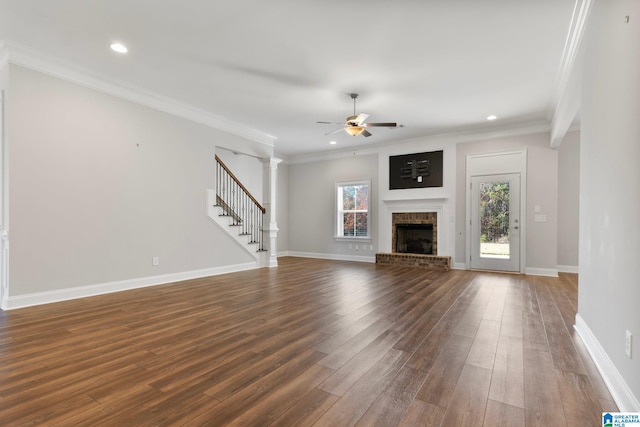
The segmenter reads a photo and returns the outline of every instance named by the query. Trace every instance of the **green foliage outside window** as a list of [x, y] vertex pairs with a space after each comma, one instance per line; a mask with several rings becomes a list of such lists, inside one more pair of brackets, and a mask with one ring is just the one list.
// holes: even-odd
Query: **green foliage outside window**
[[481, 242], [502, 243], [509, 237], [509, 182], [500, 182], [482, 183], [480, 190], [480, 200]]
[[338, 210], [339, 218], [338, 231], [337, 235], [341, 237], [369, 237], [368, 223], [369, 213], [369, 185], [365, 183], [358, 183], [349, 185], [338, 185]]

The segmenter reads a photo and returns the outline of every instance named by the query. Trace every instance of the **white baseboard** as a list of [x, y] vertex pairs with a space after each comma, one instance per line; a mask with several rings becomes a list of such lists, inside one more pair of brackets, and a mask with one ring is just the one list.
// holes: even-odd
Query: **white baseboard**
[[313, 253], [301, 252], [289, 251], [288, 256], [300, 257], [307, 258], [313, 258], [334, 260], [345, 261], [353, 261], [360, 262], [375, 263], [375, 256], [360, 256], [340, 254], [333, 254]]
[[576, 322], [574, 328], [583, 341], [620, 411], [623, 412], [640, 412], [640, 403], [637, 398], [633, 393], [622, 376], [580, 314], [576, 314]]
[[3, 307], [4, 310], [9, 310], [87, 297], [135, 289], [180, 281], [229, 273], [254, 269], [260, 267], [255, 263], [240, 264], [183, 272], [118, 281], [99, 284], [76, 287], [9, 297], [7, 301], [7, 307]]
[[456, 262], [452, 264], [452, 269], [457, 270], [467, 270], [468, 268], [466, 263], [462, 262]]
[[558, 271], [557, 269], [553, 269], [535, 268], [527, 267], [525, 270], [525, 274], [528, 275], [544, 276], [551, 277], [558, 277]]
[[557, 268], [559, 273], [573, 273], [577, 274], [579, 272], [579, 268], [578, 266], [564, 265], [558, 265]]

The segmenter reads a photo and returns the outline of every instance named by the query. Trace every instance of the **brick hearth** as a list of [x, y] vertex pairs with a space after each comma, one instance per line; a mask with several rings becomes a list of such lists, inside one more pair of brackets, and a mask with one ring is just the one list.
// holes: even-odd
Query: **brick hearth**
[[400, 253], [399, 253], [376, 253], [376, 264], [386, 266], [402, 266], [426, 269], [448, 271], [451, 269], [451, 256], [445, 256]]

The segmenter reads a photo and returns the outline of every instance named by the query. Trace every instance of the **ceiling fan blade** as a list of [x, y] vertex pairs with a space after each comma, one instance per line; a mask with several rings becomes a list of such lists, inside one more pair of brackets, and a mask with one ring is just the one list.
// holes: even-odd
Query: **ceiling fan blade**
[[340, 129], [335, 130], [328, 133], [325, 133], [325, 135], [331, 135], [339, 132], [344, 130], [344, 128], [340, 128]]
[[[326, 135], [331, 135], [339, 132], [343, 130], [349, 135], [354, 136], [362, 135], [367, 138], [373, 134], [364, 128], [373, 127], [385, 127], [392, 128], [397, 126], [396, 122], [373, 123], [364, 123], [370, 115], [367, 113], [360, 113], [356, 116], [356, 100], [359, 94], [355, 93], [351, 93], [350, 96], [353, 101], [353, 115], [346, 118], [346, 121], [341, 128], [325, 134]], [[319, 121], [315, 123], [326, 124], [333, 124], [337, 125], [342, 123]]]
[[365, 113], [360, 113], [355, 119], [354, 121], [359, 125], [362, 125], [365, 120], [369, 117], [369, 114]]
[[365, 123], [361, 125], [364, 127], [396, 127], [397, 125], [397, 123], [391, 122], [387, 123]]
[[345, 123], [337, 122], [332, 122], [322, 121], [318, 121], [315, 123], [324, 124], [331, 124], [342, 125]]

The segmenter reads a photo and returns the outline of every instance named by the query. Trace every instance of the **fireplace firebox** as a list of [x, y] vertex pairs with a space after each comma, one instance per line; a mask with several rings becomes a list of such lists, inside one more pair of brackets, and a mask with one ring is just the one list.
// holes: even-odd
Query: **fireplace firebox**
[[428, 254], [433, 254], [433, 224], [396, 224], [396, 232], [395, 253], [401, 253]]
[[393, 253], [419, 254], [426, 255], [438, 255], [438, 246], [437, 235], [438, 229], [437, 212], [416, 212], [402, 213], [394, 212], [392, 215], [392, 233], [391, 248]]

